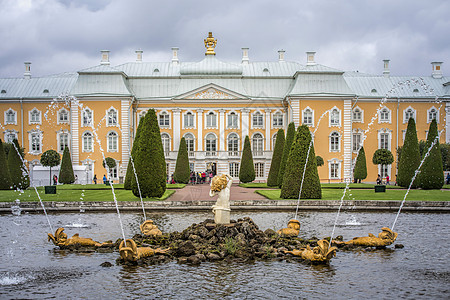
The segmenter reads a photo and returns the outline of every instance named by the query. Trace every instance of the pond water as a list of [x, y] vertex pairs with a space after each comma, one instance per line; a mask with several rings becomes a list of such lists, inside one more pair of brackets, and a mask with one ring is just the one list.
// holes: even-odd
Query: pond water
[[[447, 246], [450, 236], [450, 214], [434, 214], [402, 213], [395, 228], [399, 235], [397, 242], [404, 245], [404, 249], [388, 249], [369, 252], [361, 251], [339, 251], [328, 266], [317, 266], [304, 263], [280, 261], [259, 261], [248, 263], [203, 262], [199, 267], [175, 262], [144, 267], [138, 266], [134, 267], [114, 265], [118, 253], [75, 253], [55, 251], [52, 243], [47, 242], [48, 225], [44, 215], [38, 214], [6, 215], [0, 216], [0, 262], [0, 298], [114, 298], [125, 297], [195, 299], [266, 299], [283, 298], [290, 299], [307, 298], [354, 299], [421, 298], [438, 299], [449, 298], [450, 253]], [[69, 237], [76, 233], [99, 241], [114, 240], [122, 236], [117, 215], [113, 213], [74, 213], [70, 214], [49, 214], [53, 228], [64, 227]], [[348, 211], [341, 213], [335, 235], [343, 235], [345, 240], [358, 236], [365, 236], [370, 232], [378, 235], [382, 227], [390, 227], [395, 217], [394, 213], [365, 213]], [[299, 212], [301, 227], [300, 237], [330, 237], [336, 212]], [[211, 213], [197, 212], [172, 213], [147, 213], [148, 218], [153, 219], [163, 232], [181, 231], [190, 225], [212, 217]], [[261, 230], [283, 228], [294, 214], [285, 212], [232, 212], [232, 219], [250, 216]], [[139, 231], [139, 224], [144, 220], [141, 213], [122, 213], [126, 237], [130, 237]], [[111, 262], [113, 266], [109, 268], [101, 267], [102, 262]]]

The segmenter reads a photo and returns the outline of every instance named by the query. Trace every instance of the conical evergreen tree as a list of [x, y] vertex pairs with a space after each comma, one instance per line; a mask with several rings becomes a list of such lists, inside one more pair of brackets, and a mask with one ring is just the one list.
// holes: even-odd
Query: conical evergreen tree
[[190, 175], [190, 171], [188, 154], [186, 142], [184, 137], [182, 137], [180, 142], [175, 169], [174, 174], [174, 179], [176, 183], [182, 183], [186, 184], [189, 183]]
[[11, 180], [7, 163], [6, 156], [1, 139], [0, 140], [0, 190], [7, 190], [11, 189]]
[[[419, 145], [417, 135], [416, 126], [414, 118], [409, 118], [407, 129], [405, 136], [405, 140], [401, 150], [401, 153], [398, 164], [398, 172], [396, 180], [398, 185], [402, 187], [409, 187], [416, 171], [420, 165], [421, 157], [419, 149]], [[416, 179], [412, 184], [412, 188], [416, 188], [418, 185], [417, 177]]]
[[311, 140], [311, 134], [306, 124], [299, 127], [290, 151], [284, 176], [280, 197], [287, 199], [298, 199], [304, 169], [306, 166], [306, 170], [300, 198], [305, 199], [318, 199], [322, 198], [320, 180], [318, 174], [316, 157], [315, 156], [314, 145], [312, 145], [310, 151], [307, 164], [306, 159]]
[[285, 140], [282, 157], [280, 164], [277, 184], [280, 189], [282, 186], [284, 176], [286, 167], [287, 159], [288, 161], [289, 154], [296, 132], [295, 128], [295, 124], [296, 123], [292, 122], [288, 125], [288, 127]]
[[133, 158], [133, 162], [136, 163], [134, 160], [134, 155], [136, 151], [135, 149], [137, 149], [138, 142], [140, 139], [142, 128], [143, 120], [142, 118], [140, 122], [139, 122], [135, 137], [132, 148], [131, 155], [128, 162], [126, 174], [124, 184], [124, 189], [127, 190], [131, 190], [131, 182], [133, 177], [134, 179], [132, 180], [136, 180], [135, 175], [133, 168], [132, 158]]
[[69, 149], [67, 146], [64, 149], [63, 156], [61, 162], [61, 166], [59, 175], [58, 182], [62, 184], [71, 184], [75, 182], [75, 178]]
[[354, 177], [355, 180], [363, 180], [367, 178], [367, 172], [366, 157], [364, 149], [364, 147], [361, 147], [359, 151], [357, 159], [355, 164], [353, 177]]
[[272, 157], [270, 169], [267, 181], [267, 186], [273, 187], [278, 186], [278, 182], [279, 170], [283, 153], [284, 146], [285, 140], [284, 131], [283, 129], [279, 129], [277, 133], [275, 144]]
[[[136, 147], [133, 157], [142, 197], [161, 197], [164, 193], [166, 189], [166, 166], [160, 132], [156, 114], [154, 109], [150, 109], [145, 116], [140, 122], [142, 123], [141, 133], [138, 141], [135, 141], [133, 148]], [[131, 176], [131, 186], [133, 194], [137, 197], [139, 197], [139, 192], [136, 180], [134, 176]]]
[[239, 180], [244, 183], [252, 182], [255, 178], [255, 173], [253, 159], [250, 142], [248, 135], [245, 138], [244, 146], [241, 159], [241, 163], [239, 173]]
[[16, 138], [12, 141], [14, 145], [11, 146], [9, 151], [7, 163], [9, 169], [12, 186], [15, 189], [19, 188], [20, 189], [27, 189], [30, 185], [30, 179], [27, 171], [24, 165], [22, 160], [23, 154]]
[[[443, 167], [441, 153], [440, 148], [439, 141], [438, 139], [431, 149], [428, 156], [424, 161], [420, 170], [418, 177], [418, 186], [423, 189], [441, 189], [444, 183]], [[424, 157], [436, 138], [438, 138], [438, 134], [437, 123], [434, 118], [430, 124], [428, 134], [426, 146], [424, 152]]]

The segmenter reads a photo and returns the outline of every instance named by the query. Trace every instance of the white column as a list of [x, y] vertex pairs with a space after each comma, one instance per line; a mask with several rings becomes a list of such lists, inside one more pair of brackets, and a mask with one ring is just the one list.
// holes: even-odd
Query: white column
[[180, 109], [177, 108], [172, 110], [173, 114], [173, 138], [172, 136], [173, 142], [173, 151], [178, 151], [179, 147], [180, 138], [181, 130], [181, 109]]
[[219, 109], [219, 133], [220, 131], [219, 138], [219, 151], [225, 151], [225, 116], [225, 110], [223, 109]]
[[249, 135], [249, 116], [250, 110], [247, 108], [243, 108], [242, 110], [241, 108], [242, 120], [242, 129], [241, 144], [240, 144], [242, 149], [245, 139], [246, 136]]
[[[450, 102], [447, 102], [446, 105], [445, 110], [446, 114], [445, 121], [446, 119], [445, 130], [445, 141], [446, 143], [450, 143]], [[441, 118], [440, 118], [441, 120], [443, 119]]]
[[129, 141], [130, 128], [129, 119], [129, 110], [128, 112], [130, 101], [128, 100], [122, 100], [121, 103], [121, 123], [120, 121], [121, 128], [122, 158], [122, 166], [124, 170], [126, 170], [128, 165], [130, 148]]
[[205, 110], [201, 109], [197, 109], [197, 151], [203, 151], [203, 111]]
[[270, 151], [271, 143], [270, 128], [271, 130], [271, 113], [270, 115], [271, 109], [265, 109], [265, 130], [266, 142], [265, 149], [266, 151]]
[[79, 131], [79, 114], [78, 103], [74, 101], [71, 101], [71, 109], [70, 107], [71, 113], [71, 142], [72, 146], [71, 150], [72, 158], [72, 164], [77, 165], [79, 164], [79, 138], [80, 140]]
[[352, 152], [351, 137], [352, 139], [352, 122], [351, 118], [352, 112], [352, 107], [351, 100], [344, 100], [343, 121], [343, 139], [344, 161], [344, 180], [346, 179], [351, 180]]

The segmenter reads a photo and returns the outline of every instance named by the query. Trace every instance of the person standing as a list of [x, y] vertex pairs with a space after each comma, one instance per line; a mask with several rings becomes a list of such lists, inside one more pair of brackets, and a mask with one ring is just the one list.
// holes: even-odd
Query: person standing
[[376, 180], [377, 185], [380, 185], [382, 181], [379, 173], [378, 176]]
[[105, 174], [103, 177], [103, 183], [106, 184], [107, 179]]
[[390, 178], [389, 175], [386, 175], [386, 184], [389, 185], [391, 184], [388, 182], [390, 182]]
[[450, 172], [448, 173], [447, 174], [446, 179], [446, 183], [447, 185], [450, 184]]
[[93, 178], [94, 184], [97, 184], [97, 177], [95, 173]]

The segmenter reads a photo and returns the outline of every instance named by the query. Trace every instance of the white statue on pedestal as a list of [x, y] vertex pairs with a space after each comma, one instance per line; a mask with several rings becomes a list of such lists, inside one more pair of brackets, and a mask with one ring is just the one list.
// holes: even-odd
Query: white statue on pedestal
[[212, 179], [211, 184], [210, 196], [212, 197], [218, 194], [219, 195], [215, 205], [212, 206], [212, 211], [215, 216], [215, 224], [230, 224], [230, 204], [229, 200], [230, 196], [230, 190], [232, 183], [232, 178], [226, 174], [221, 175], [217, 175]]

